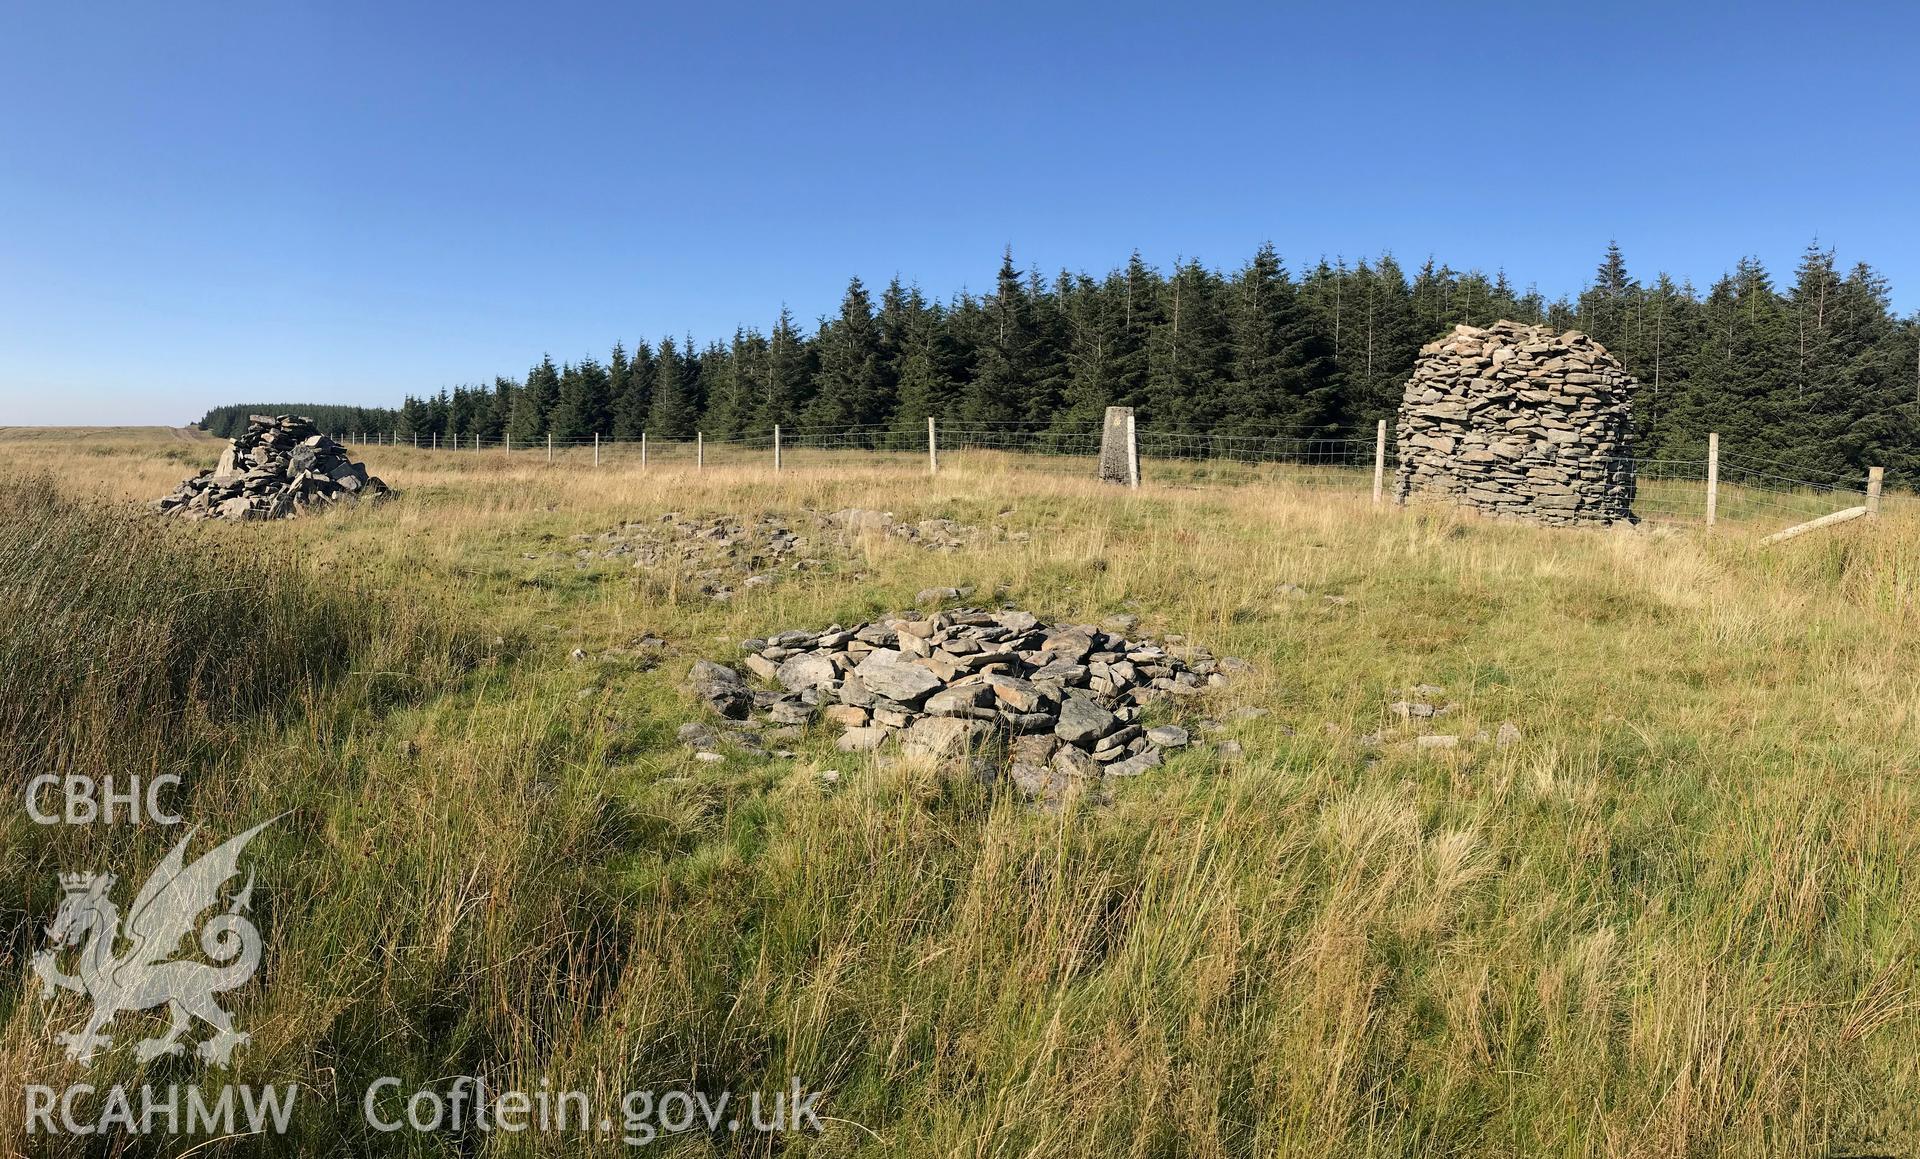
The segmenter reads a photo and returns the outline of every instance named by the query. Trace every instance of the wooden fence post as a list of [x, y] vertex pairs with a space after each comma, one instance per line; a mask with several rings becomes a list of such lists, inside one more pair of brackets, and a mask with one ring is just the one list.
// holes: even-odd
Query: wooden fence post
[[647, 467], [648, 454], [647, 439], [647, 433], [643, 431], [640, 438], [640, 464], [643, 470]]
[[1126, 445], [1129, 488], [1138, 489], [1140, 482], [1140, 477], [1136, 425], [1134, 413], [1129, 408], [1126, 418]]
[[778, 475], [781, 471], [781, 427], [776, 423], [773, 428], [773, 436], [772, 441], [774, 474]]
[[696, 431], [696, 470], [703, 470], [704, 466], [704, 449], [703, 432]]
[[935, 418], [929, 414], [927, 421], [928, 468], [930, 475], [936, 475], [938, 468], [937, 435]]
[[1866, 507], [1869, 514], [1877, 516], [1880, 510], [1884, 471], [1883, 467], [1875, 466], [1869, 468], [1866, 498]]
[[439, 432], [437, 431], [432, 432], [432, 445], [431, 449], [437, 451], [438, 449], [438, 444]]
[[551, 432], [549, 431], [546, 436], [546, 443], [547, 461], [549, 465], [553, 462], [553, 445]]
[[511, 450], [511, 437], [510, 431], [503, 434], [503, 452], [504, 456], [510, 458]]
[[598, 467], [600, 463], [600, 436], [597, 430], [594, 434], [594, 442], [593, 447], [594, 451], [593, 460], [593, 466]]
[[1710, 527], [1715, 524], [1717, 516], [1717, 497], [1719, 470], [1719, 437], [1717, 432], [1709, 433], [1708, 446], [1706, 512], [1706, 525]]
[[1383, 502], [1384, 472], [1387, 430], [1386, 420], [1382, 419], [1377, 422], [1372, 494], [1372, 503], [1377, 506]]

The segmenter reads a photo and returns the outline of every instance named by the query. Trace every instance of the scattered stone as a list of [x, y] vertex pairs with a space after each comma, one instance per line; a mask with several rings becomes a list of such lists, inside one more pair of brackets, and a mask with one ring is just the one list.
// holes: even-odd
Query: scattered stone
[[1495, 737], [1495, 747], [1503, 749], [1518, 743], [1524, 738], [1520, 729], [1510, 722], [1502, 722], [1498, 727]]
[[[778, 689], [749, 690], [734, 670], [717, 665], [697, 666], [692, 681], [716, 711], [758, 708], [775, 724], [794, 727], [819, 717], [844, 728], [837, 745], [844, 751], [874, 751], [897, 732], [903, 753], [944, 761], [963, 758], [980, 764], [982, 780], [998, 779], [1000, 764], [983, 753], [1006, 750], [1010, 780], [1050, 808], [1068, 783], [1097, 782], [1104, 773], [1131, 777], [1159, 765], [1163, 750], [1191, 744], [1187, 728], [1169, 723], [1147, 730], [1137, 721], [1144, 706], [1157, 700], [1201, 693], [1220, 663], [1208, 650], [1169, 639], [1165, 645], [1086, 625], [1045, 625], [1027, 611], [960, 608], [886, 618], [853, 628], [782, 632], [752, 642], [746, 668]], [[1258, 708], [1238, 715], [1242, 719], [1266, 714]]]
[[[808, 508], [795, 513], [695, 516], [672, 511], [652, 520], [628, 522], [603, 532], [574, 535], [574, 548], [544, 553], [545, 558], [570, 557], [581, 568], [602, 560], [626, 560], [636, 569], [674, 572], [711, 599], [724, 602], [740, 592], [766, 589], [788, 574], [832, 568], [856, 557], [860, 539], [876, 535], [932, 551], [952, 552], [988, 537], [1018, 541], [1026, 534], [979, 529], [941, 518], [912, 521], [895, 520], [890, 513], [855, 510], [828, 513]], [[543, 558], [541, 553], [526, 553], [526, 558]]]
[[[837, 681], [839, 674], [831, 660], [825, 655], [810, 652], [795, 654], [777, 666], [774, 677], [781, 685], [794, 692], [831, 685]], [[753, 657], [762, 661], [767, 662], [764, 657]]]
[[966, 753], [986, 739], [991, 731], [988, 725], [979, 721], [927, 716], [920, 718], [904, 731], [903, 749], [907, 754], [937, 760]]
[[1429, 499], [1470, 507], [1489, 514], [1553, 525], [1632, 523], [1636, 483], [1631, 455], [1631, 396], [1637, 385], [1605, 347], [1578, 331], [1559, 333], [1543, 326], [1500, 321], [1485, 329], [1458, 324], [1448, 336], [1423, 347], [1399, 409], [1396, 430], [1398, 460], [1395, 490], [1398, 500]]
[[1175, 725], [1164, 725], [1147, 730], [1145, 734], [1148, 740], [1163, 749], [1184, 748], [1190, 741], [1188, 730]]
[[1457, 747], [1460, 739], [1457, 735], [1445, 734], [1427, 734], [1415, 738], [1415, 743], [1417, 747], [1429, 749], [1449, 749]]
[[689, 686], [719, 716], [735, 719], [747, 719], [753, 705], [753, 697], [740, 675], [731, 668], [704, 660], [698, 660], [692, 666], [689, 676]]
[[918, 703], [942, 685], [942, 680], [929, 668], [916, 664], [902, 652], [886, 649], [878, 649], [869, 653], [854, 669], [866, 689], [879, 696], [910, 706]]
[[836, 747], [842, 752], [869, 752], [877, 749], [885, 742], [889, 735], [889, 729], [876, 726], [864, 726], [847, 729], [836, 742]]
[[383, 480], [369, 474], [363, 464], [351, 462], [345, 448], [317, 430], [313, 422], [306, 417], [251, 415], [245, 432], [230, 441], [214, 469], [200, 471], [153, 504], [155, 512], [192, 521], [215, 518], [244, 521], [289, 518], [337, 504], [352, 505], [364, 497], [375, 501], [393, 494]]
[[1118, 723], [1114, 715], [1092, 697], [1070, 697], [1063, 702], [1055, 729], [1056, 735], [1070, 744], [1088, 747], [1114, 729]]
[[698, 722], [688, 722], [681, 725], [677, 731], [678, 738], [689, 747], [702, 750], [716, 748], [719, 743], [717, 735], [705, 724]]
[[1111, 777], [1128, 777], [1141, 775], [1150, 769], [1160, 766], [1162, 762], [1162, 756], [1159, 750], [1150, 748], [1136, 755], [1114, 763], [1106, 767], [1105, 775]]

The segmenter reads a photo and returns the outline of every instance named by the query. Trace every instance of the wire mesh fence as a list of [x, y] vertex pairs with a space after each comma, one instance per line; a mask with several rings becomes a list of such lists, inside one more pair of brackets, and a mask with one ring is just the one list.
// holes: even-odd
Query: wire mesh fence
[[[443, 437], [343, 431], [334, 437], [351, 444], [386, 445], [570, 466], [693, 468], [762, 467], [801, 470], [843, 466], [913, 468], [995, 464], [1003, 469], [1089, 475], [1102, 450], [1103, 423], [1091, 420], [1049, 423], [946, 422], [787, 429], [708, 435], [513, 439], [510, 435]], [[1634, 514], [1645, 521], [1707, 523], [1711, 488], [1717, 520], [1785, 526], [1869, 502], [1867, 479], [1762, 456], [1722, 452], [1697, 458], [1631, 458], [1606, 460], [1631, 465], [1635, 481]], [[1378, 471], [1390, 500], [1398, 460], [1391, 440], [1381, 440], [1378, 431], [1308, 438], [1161, 427], [1140, 427], [1135, 435], [1143, 480], [1154, 483], [1272, 483], [1364, 495], [1371, 492]], [[1920, 511], [1920, 497], [1889, 493], [1877, 501], [1895, 509]]]

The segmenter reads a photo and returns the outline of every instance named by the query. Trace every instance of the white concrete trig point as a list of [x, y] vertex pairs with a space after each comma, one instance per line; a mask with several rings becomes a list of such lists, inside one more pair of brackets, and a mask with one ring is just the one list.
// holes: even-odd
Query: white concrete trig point
[[1099, 477], [1101, 481], [1132, 486], [1138, 486], [1137, 437], [1134, 427], [1132, 407], [1107, 407], [1103, 423], [1102, 442], [1099, 463]]

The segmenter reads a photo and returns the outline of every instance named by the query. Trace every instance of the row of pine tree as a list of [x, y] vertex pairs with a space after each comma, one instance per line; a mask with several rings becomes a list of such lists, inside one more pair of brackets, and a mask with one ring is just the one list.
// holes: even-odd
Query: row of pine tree
[[1369, 437], [1374, 420], [1392, 415], [1420, 346], [1453, 327], [1507, 318], [1587, 331], [1621, 358], [1639, 381], [1636, 453], [1645, 458], [1699, 458], [1709, 430], [1740, 452], [1823, 472], [1849, 472], [1877, 463], [1908, 479], [1920, 477], [1920, 319], [1894, 316], [1885, 280], [1864, 263], [1842, 273], [1831, 250], [1810, 246], [1784, 289], [1754, 260], [1745, 258], [1704, 292], [1662, 274], [1643, 283], [1632, 276], [1618, 247], [1610, 245], [1590, 285], [1572, 301], [1514, 289], [1505, 278], [1425, 263], [1410, 279], [1393, 258], [1317, 264], [1294, 277], [1269, 245], [1231, 274], [1188, 260], [1163, 273], [1135, 256], [1106, 275], [1022, 273], [1005, 254], [992, 291], [935, 302], [896, 279], [875, 300], [856, 277], [837, 312], [807, 334], [785, 310], [767, 331], [743, 327], [725, 342], [667, 338], [560, 365], [546, 357], [523, 377], [408, 398], [396, 412], [369, 410], [342, 426], [448, 439], [581, 440], [592, 436], [725, 439], [764, 434], [776, 423], [791, 431], [864, 432], [876, 446], [922, 439], [926, 418], [1044, 432], [1096, 421], [1107, 405], [1133, 405], [1143, 426], [1282, 438]]

